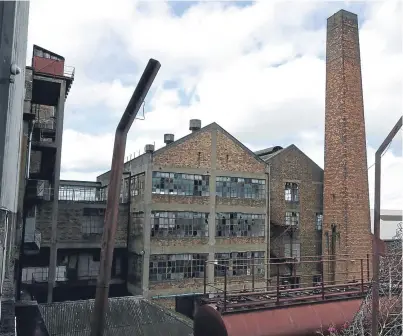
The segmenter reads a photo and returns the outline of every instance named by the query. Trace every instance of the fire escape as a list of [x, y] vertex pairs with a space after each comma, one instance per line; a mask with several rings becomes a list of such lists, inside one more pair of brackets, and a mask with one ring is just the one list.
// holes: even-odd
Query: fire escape
[[270, 238], [271, 242], [270, 259], [272, 264], [282, 264], [280, 267], [273, 267], [271, 276], [275, 275], [279, 272], [282, 279], [283, 285], [288, 285], [297, 286], [299, 281], [296, 273], [297, 269], [295, 262], [300, 260], [300, 248], [299, 237], [300, 233], [299, 220], [299, 189], [297, 183], [289, 183], [287, 182], [285, 186], [285, 199], [286, 211], [284, 215], [284, 221], [282, 222], [271, 221], [271, 236]]
[[[62, 133], [64, 102], [74, 79], [74, 69], [65, 66], [63, 57], [37, 46], [33, 46], [32, 67], [26, 68], [26, 93], [24, 105], [24, 121], [28, 122], [28, 132], [29, 138], [27, 159], [29, 167], [27, 169], [27, 179], [24, 201], [24, 216], [25, 220], [24, 239], [24, 253], [29, 254], [39, 252], [41, 241], [41, 234], [37, 229], [36, 216], [38, 205], [52, 201], [56, 191], [53, 187], [56, 177], [57, 152], [60, 147], [61, 137], [57, 140], [58, 131]], [[61, 88], [64, 81], [66, 86], [65, 96], [61, 97]]]

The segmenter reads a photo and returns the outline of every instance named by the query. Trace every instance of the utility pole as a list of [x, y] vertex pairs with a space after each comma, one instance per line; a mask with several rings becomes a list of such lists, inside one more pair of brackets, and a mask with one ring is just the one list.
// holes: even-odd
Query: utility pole
[[114, 147], [109, 182], [104, 228], [102, 238], [100, 268], [97, 284], [95, 301], [91, 324], [91, 336], [103, 336], [105, 325], [105, 313], [107, 309], [110, 278], [117, 224], [121, 182], [124, 165], [124, 156], [128, 132], [161, 66], [159, 62], [153, 59], [150, 59], [130, 100], [117, 127], [115, 134]]
[[380, 239], [380, 220], [381, 198], [381, 161], [382, 155], [402, 126], [402, 117], [400, 117], [398, 121], [375, 153], [375, 176], [374, 209], [374, 232], [375, 240], [373, 258], [373, 273], [372, 296], [372, 336], [378, 336], [379, 304], [379, 284], [380, 252], [378, 243]]

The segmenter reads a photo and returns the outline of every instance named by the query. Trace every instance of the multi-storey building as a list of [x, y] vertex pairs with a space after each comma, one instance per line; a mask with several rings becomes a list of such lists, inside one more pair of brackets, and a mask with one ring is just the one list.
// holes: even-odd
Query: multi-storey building
[[[140, 294], [150, 297], [166, 298], [201, 293], [205, 276], [209, 284], [222, 285], [224, 264], [233, 276], [232, 288], [245, 286], [245, 279], [252, 277], [251, 260], [255, 259], [255, 287], [263, 286], [267, 270], [265, 266], [268, 255], [268, 197], [267, 192], [268, 172], [266, 163], [214, 122], [202, 129], [200, 120], [190, 120], [191, 133], [178, 141], [173, 141], [173, 135], [165, 134], [166, 146], [155, 151], [153, 145], [147, 145], [145, 154], [125, 163], [125, 170], [130, 176], [125, 178], [122, 190], [130, 193], [130, 225], [128, 251], [129, 255], [128, 276], [128, 290], [133, 294]], [[98, 181], [106, 185], [109, 179], [109, 172], [98, 177]]]
[[9, 1], [1, 1], [0, 6], [0, 133], [0, 295], [1, 335], [15, 335], [15, 283], [19, 257], [18, 250], [20, 243], [22, 222], [21, 207], [19, 201], [23, 184], [20, 178], [24, 176], [25, 170], [23, 157], [21, 153], [23, 148], [23, 116], [25, 66], [28, 28], [29, 2]]
[[270, 257], [272, 262], [279, 260], [283, 262], [291, 261], [290, 263], [283, 265], [277, 270], [276, 264], [271, 267], [271, 277], [275, 276], [280, 271], [282, 283], [298, 284], [310, 286], [314, 283], [319, 281], [321, 274], [320, 264], [318, 258], [321, 254], [322, 240], [323, 198], [323, 170], [299, 149], [294, 144], [284, 148], [278, 146], [255, 152], [269, 165], [270, 215]]

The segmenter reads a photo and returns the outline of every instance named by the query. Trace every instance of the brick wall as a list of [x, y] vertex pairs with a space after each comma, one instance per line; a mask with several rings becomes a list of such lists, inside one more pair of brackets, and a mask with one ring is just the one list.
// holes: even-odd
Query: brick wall
[[191, 196], [169, 195], [165, 195], [153, 194], [152, 197], [152, 202], [155, 203], [164, 203], [185, 204], [209, 204], [209, 197], [197, 196]]
[[[284, 255], [284, 237], [289, 235], [290, 231], [285, 232], [285, 216], [286, 211], [292, 211], [299, 212], [299, 229], [294, 232], [294, 237], [299, 237], [301, 248], [301, 257], [308, 256], [313, 256], [317, 254], [317, 245], [322, 243], [319, 241], [315, 241], [316, 234], [315, 223], [316, 213], [322, 212], [322, 188], [323, 170], [319, 167], [295, 146], [291, 146], [276, 155], [269, 161], [271, 166], [270, 170], [271, 174], [270, 187], [270, 210], [271, 222], [277, 225], [271, 225], [271, 239], [270, 244], [272, 250], [276, 256], [280, 257]], [[298, 184], [299, 190], [299, 203], [290, 203], [285, 201], [285, 183], [290, 181]], [[297, 270], [304, 279], [311, 281], [313, 273], [316, 269], [314, 264], [306, 264], [297, 268]]]
[[[337, 241], [334, 252], [340, 256], [357, 259], [372, 252], [372, 242], [370, 232], [370, 221], [367, 162], [365, 128], [358, 31], [358, 20], [356, 14], [341, 11], [328, 18], [326, 56], [326, 105], [325, 128], [325, 163], [324, 186], [324, 234], [332, 231], [332, 225], [336, 225]], [[341, 281], [358, 276], [360, 271], [359, 262], [346, 264], [342, 263], [336, 263], [335, 274], [336, 279]], [[323, 247], [327, 254], [327, 249]]]
[[256, 159], [244, 148], [243, 148], [220, 130], [217, 130], [216, 165], [216, 170], [235, 172], [265, 173], [266, 165], [260, 161]]
[[160, 153], [156, 153], [153, 159], [154, 164], [164, 167], [198, 168], [211, 168], [211, 133], [209, 129], [205, 131], [201, 131], [196, 135], [187, 139], [185, 138], [181, 141], [170, 146], [169, 146]]
[[[102, 234], [94, 234], [87, 236], [82, 233], [83, 209], [87, 207], [84, 203], [69, 205], [69, 203], [59, 202], [57, 237], [59, 243], [78, 242], [100, 242]], [[50, 243], [51, 231], [51, 226], [52, 204], [49, 202], [45, 202], [37, 207], [36, 225], [42, 235], [42, 240], [41, 244], [46, 245]], [[123, 205], [119, 205], [119, 214], [118, 227], [116, 233], [115, 246], [120, 247], [126, 246], [127, 236], [127, 229], [128, 213], [127, 206]]]

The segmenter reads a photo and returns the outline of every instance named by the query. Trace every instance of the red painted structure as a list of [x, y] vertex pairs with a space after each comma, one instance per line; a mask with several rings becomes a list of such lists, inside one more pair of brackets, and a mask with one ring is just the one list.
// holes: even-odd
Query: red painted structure
[[65, 61], [64, 57], [36, 45], [33, 46], [32, 66], [35, 72], [38, 73], [45, 74], [57, 77], [74, 77], [74, 68], [68, 69], [65, 65]]
[[336, 301], [289, 307], [266, 310], [250, 311], [251, 312], [228, 314], [220, 314], [212, 305], [204, 305], [199, 308], [194, 318], [194, 336], [285, 336], [302, 336], [313, 335], [319, 332], [326, 334], [329, 327], [341, 328], [346, 322], [352, 321], [362, 302], [362, 299], [353, 299], [349, 300]]

